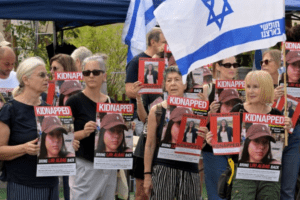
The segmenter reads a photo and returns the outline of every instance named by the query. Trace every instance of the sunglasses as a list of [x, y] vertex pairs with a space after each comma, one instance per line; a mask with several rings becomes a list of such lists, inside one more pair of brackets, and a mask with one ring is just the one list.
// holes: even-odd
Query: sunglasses
[[232, 65], [234, 67], [232, 68], [236, 68], [240, 67], [240, 64], [238, 63], [223, 63], [225, 64], [221, 63], [220, 65], [226, 68], [231, 68]]
[[274, 60], [264, 60], [260, 61], [260, 63], [261, 67], [263, 64], [268, 65], [269, 63], [270, 62]]
[[39, 77], [44, 78], [48, 77], [48, 74], [46, 72], [42, 72], [38, 74]]
[[104, 73], [104, 71], [102, 70], [95, 70], [89, 71], [91, 70], [84, 70], [86, 71], [82, 71], [83, 76], [90, 76], [91, 72], [94, 76], [98, 76], [102, 73]]

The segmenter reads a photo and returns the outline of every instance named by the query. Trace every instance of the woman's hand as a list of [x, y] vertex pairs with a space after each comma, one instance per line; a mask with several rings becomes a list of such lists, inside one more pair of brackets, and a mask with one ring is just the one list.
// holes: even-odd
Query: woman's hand
[[206, 142], [210, 145], [211, 145], [213, 137], [213, 134], [210, 132], [209, 131], [206, 135]]
[[38, 139], [37, 137], [36, 139], [35, 139], [24, 144], [24, 147], [26, 154], [33, 155], [33, 156], [38, 154], [40, 150], [40, 148], [38, 144], [37, 145]]
[[207, 132], [208, 134], [208, 128], [206, 127], [199, 127], [198, 132], [198, 136], [200, 136], [204, 138], [205, 140], [206, 136]]
[[210, 106], [210, 113], [215, 113], [219, 110], [220, 106], [220, 103], [216, 101], [213, 101]]
[[151, 174], [145, 174], [144, 177], [145, 177], [144, 180], [144, 191], [147, 196], [150, 197], [151, 191], [153, 187], [152, 183], [152, 179]]
[[74, 150], [77, 151], [78, 151], [78, 150], [80, 146], [80, 141], [75, 139], [74, 138], [72, 145]]
[[92, 132], [94, 132], [97, 127], [97, 126], [96, 122], [92, 121], [90, 121], [86, 123], [84, 127], [84, 135], [85, 137], [89, 137]]
[[137, 98], [141, 98], [141, 96], [142, 95], [138, 94], [139, 90], [143, 87], [141, 82], [137, 81], [135, 82], [134, 82], [132, 86], [132, 90], [136, 97]]
[[284, 94], [284, 89], [283, 91], [284, 86], [282, 85], [283, 86], [279, 86], [275, 88], [274, 93], [274, 97], [275, 95], [274, 99], [277, 100], [281, 98]]
[[292, 128], [293, 125], [291, 119], [289, 117], [285, 117], [285, 124], [284, 128], [288, 131]]

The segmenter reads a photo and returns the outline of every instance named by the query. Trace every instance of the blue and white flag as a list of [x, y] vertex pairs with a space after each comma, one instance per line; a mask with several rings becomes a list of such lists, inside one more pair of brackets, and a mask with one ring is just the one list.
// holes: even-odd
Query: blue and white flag
[[147, 46], [146, 37], [147, 33], [154, 27], [155, 27], [156, 23], [155, 17], [153, 13], [155, 8], [152, 0], [131, 0], [123, 30], [122, 37], [122, 42], [128, 45], [128, 49], [127, 62], [128, 62], [136, 55], [146, 50]]
[[187, 73], [201, 66], [245, 52], [253, 50], [267, 48], [275, 45], [277, 42], [285, 40], [285, 23], [284, 2], [271, 0], [248, 0], [246, 1], [238, 0], [167, 0], [160, 5], [154, 12], [156, 19], [162, 30], [172, 52], [181, 71], [184, 76], [183, 81]]
[[261, 70], [261, 66], [260, 62], [262, 61], [262, 56], [264, 52], [268, 50], [269, 49], [258, 49], [260, 50], [256, 50], [254, 56], [253, 66], [252, 70], [254, 71], [257, 70]]

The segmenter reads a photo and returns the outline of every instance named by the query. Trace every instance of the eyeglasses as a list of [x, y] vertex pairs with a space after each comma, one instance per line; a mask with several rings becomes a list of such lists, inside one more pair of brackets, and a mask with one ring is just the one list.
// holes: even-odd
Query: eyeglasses
[[39, 77], [44, 78], [48, 77], [48, 74], [45, 72], [40, 72], [38, 75]]
[[262, 66], [263, 64], [268, 65], [270, 63], [268, 62], [274, 61], [270, 59], [270, 60], [267, 59], [265, 60], [260, 61], [260, 65]]
[[94, 70], [92, 71], [88, 70], [84, 70], [86, 71], [82, 71], [83, 76], [90, 76], [91, 72], [94, 76], [98, 76], [102, 73], [104, 73], [104, 71], [102, 70]]
[[221, 63], [220, 65], [226, 68], [231, 68], [232, 65], [234, 67], [232, 68], [236, 68], [240, 67], [240, 64], [238, 63], [223, 63], [225, 64]]

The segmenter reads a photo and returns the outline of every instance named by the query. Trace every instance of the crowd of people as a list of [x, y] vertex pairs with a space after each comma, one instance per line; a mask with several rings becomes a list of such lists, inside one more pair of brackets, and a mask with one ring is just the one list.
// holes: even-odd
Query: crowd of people
[[[195, 163], [159, 158], [158, 149], [161, 142], [176, 143], [183, 114], [192, 114], [189, 109], [178, 107], [172, 111], [166, 123], [165, 117], [170, 106], [161, 94], [140, 94], [139, 91], [144, 85], [138, 81], [139, 58], [163, 58], [167, 55], [168, 65], [163, 74], [163, 90], [168, 96], [185, 97], [185, 93], [197, 89], [201, 89], [197, 97], [201, 100], [210, 102], [206, 127], [195, 128], [195, 121], [189, 121], [183, 135], [183, 142], [196, 143], [198, 135], [205, 140], [202, 148], [205, 182], [208, 199], [213, 200], [223, 199], [218, 196], [218, 181], [223, 172], [227, 169], [229, 155], [214, 155], [212, 145], [213, 135], [210, 131], [210, 115], [214, 113], [229, 113], [233, 112], [283, 115], [282, 112], [272, 107], [273, 102], [285, 95], [278, 71], [281, 65], [281, 51], [274, 49], [268, 50], [263, 53], [260, 70], [249, 72], [245, 78], [245, 101], [241, 100], [235, 90], [224, 90], [218, 94], [214, 80], [235, 80], [240, 66], [239, 60], [234, 56], [213, 63], [212, 70], [204, 67], [201, 73], [196, 70], [187, 76], [187, 85], [182, 79], [182, 75], [172, 54], [162, 53], [167, 42], [160, 28], [155, 28], [148, 34], [146, 50], [136, 56], [127, 64], [125, 86], [126, 95], [134, 106], [134, 134], [140, 137], [133, 155], [133, 169], [128, 173], [135, 178], [136, 183], [135, 200], [142, 200], [188, 200], [201, 200], [201, 183], [199, 173], [199, 165]], [[7, 182], [7, 200], [31, 199], [44, 200], [59, 200], [58, 177], [36, 177], [37, 155], [42, 158], [57, 157], [70, 157], [75, 156], [65, 148], [63, 137], [68, 132], [57, 119], [49, 117], [40, 125], [42, 145], [38, 144], [37, 131], [38, 129], [33, 106], [50, 106], [46, 102], [49, 78], [45, 63], [40, 57], [30, 57], [21, 62], [14, 73], [16, 55], [8, 42], [0, 46], [0, 88], [13, 88], [13, 99], [4, 104], [0, 111], [0, 160], [5, 162], [0, 179]], [[114, 199], [117, 185], [117, 170], [94, 169], [94, 152], [131, 152], [126, 144], [124, 131], [129, 129], [118, 114], [107, 114], [102, 118], [101, 127], [97, 127], [96, 113], [97, 103], [116, 103], [116, 101], [103, 92], [103, 86], [107, 81], [106, 57], [100, 54], [94, 54], [85, 47], [79, 47], [70, 55], [58, 54], [50, 59], [50, 72], [54, 81], [56, 72], [71, 72], [82, 71], [84, 86], [83, 91], [76, 81], [62, 82], [59, 99], [54, 104], [58, 106], [70, 106], [74, 122], [74, 136], [73, 147], [76, 151], [76, 175], [64, 177], [64, 191], [65, 199], [79, 200]], [[288, 138], [288, 145], [284, 148], [281, 162], [273, 158], [271, 152], [271, 143], [277, 143], [270, 131], [261, 125], [253, 124], [245, 133], [244, 147], [239, 160], [245, 162], [277, 164], [282, 163], [280, 182], [233, 179], [231, 199], [275, 199], [288, 200], [295, 199], [297, 180], [300, 167], [300, 125], [298, 120]], [[290, 52], [287, 56], [287, 68], [288, 82], [300, 84], [300, 54]], [[227, 120], [223, 119], [217, 131], [217, 142], [231, 142], [233, 138], [233, 131]], [[158, 74], [152, 63], [145, 67], [144, 83], [154, 84], [158, 82]], [[291, 110], [285, 118], [285, 129], [290, 131], [293, 126], [291, 119]], [[292, 108], [292, 102], [289, 102], [288, 109]], [[95, 137], [99, 128], [99, 138]], [[51, 129], [47, 124], [52, 123]], [[291, 33], [288, 37], [293, 38]], [[260, 153], [255, 152], [260, 149]]]

